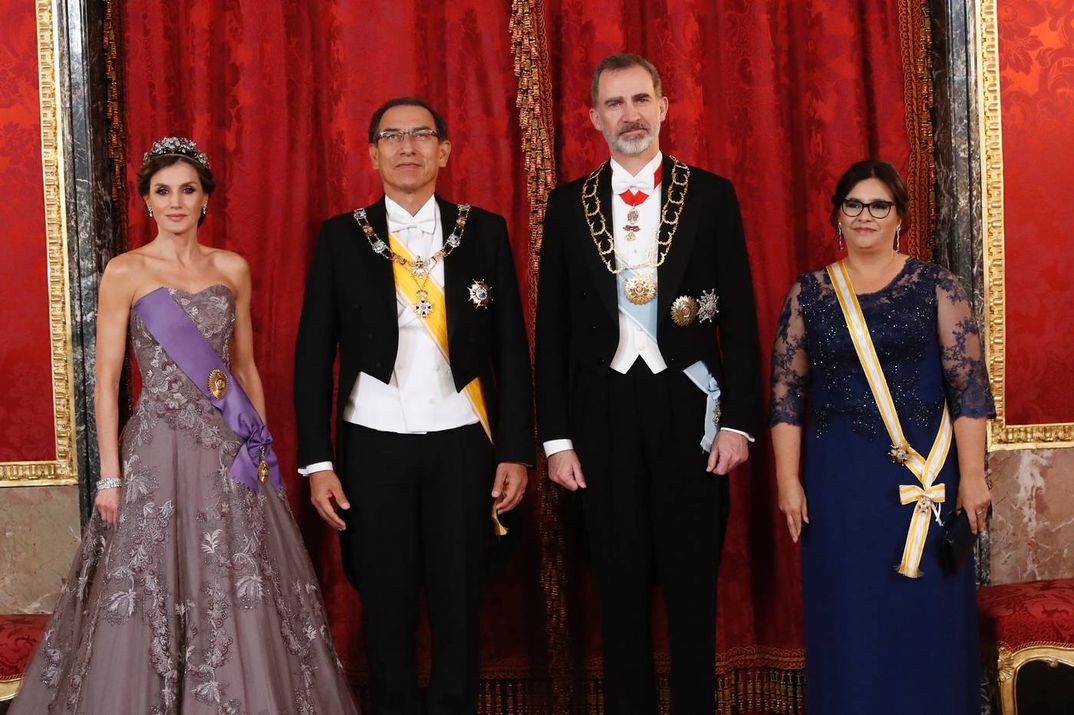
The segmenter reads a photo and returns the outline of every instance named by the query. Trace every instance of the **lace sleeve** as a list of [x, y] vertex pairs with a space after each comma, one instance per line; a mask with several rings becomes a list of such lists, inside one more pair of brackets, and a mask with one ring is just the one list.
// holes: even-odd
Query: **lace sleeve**
[[783, 306], [772, 356], [770, 426], [780, 423], [801, 425], [805, 415], [806, 394], [809, 382], [809, 362], [806, 347], [806, 331], [800, 302], [801, 284], [799, 279], [792, 287]]
[[947, 400], [952, 419], [962, 416], [973, 417], [995, 417], [995, 411], [985, 366], [980, 332], [965, 293], [953, 274], [941, 269], [936, 288], [938, 337], [940, 342]]

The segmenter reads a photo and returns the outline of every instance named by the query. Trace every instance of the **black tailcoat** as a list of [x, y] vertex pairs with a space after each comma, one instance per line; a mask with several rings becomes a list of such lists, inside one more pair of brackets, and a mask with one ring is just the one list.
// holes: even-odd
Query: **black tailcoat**
[[[689, 186], [667, 258], [658, 270], [658, 346], [669, 370], [681, 370], [702, 359], [721, 385], [722, 426], [756, 434], [760, 405], [759, 354], [753, 290], [739, 208], [734, 189], [729, 180], [690, 166]], [[574, 384], [581, 369], [607, 367], [617, 350], [619, 333], [616, 279], [599, 256], [585, 218], [581, 199], [583, 178], [555, 189], [549, 196], [541, 254], [536, 327], [535, 362], [539, 438], [543, 441], [568, 438], [587, 426], [575, 423], [570, 408]], [[703, 291], [716, 290], [720, 311], [712, 322], [695, 321], [684, 328], [675, 324], [670, 317], [672, 302], [679, 296], [699, 297]], [[605, 222], [611, 231], [611, 167], [606, 164], [599, 174], [597, 192]], [[672, 159], [665, 155], [662, 168], [661, 207], [671, 182]], [[662, 227], [661, 238], [666, 240], [670, 227]]]
[[[333, 391], [333, 366], [338, 350], [339, 374], [336, 396], [337, 435], [341, 433], [342, 413], [360, 371], [386, 383], [393, 373], [398, 347], [398, 315], [392, 263], [374, 251], [351, 213], [345, 213], [323, 222], [310, 265], [296, 347], [294, 391], [298, 436], [298, 465], [335, 460], [337, 472], [343, 474], [343, 439], [334, 451], [329, 429]], [[528, 346], [506, 223], [503, 217], [473, 206], [459, 246], [443, 261], [451, 373], [459, 391], [475, 378], [480, 378], [489, 412], [497, 462], [534, 463], [531, 405], [532, 386]], [[385, 242], [388, 232], [384, 198], [366, 208], [368, 221]], [[445, 242], [458, 218], [458, 206], [437, 197]], [[478, 307], [469, 300], [469, 287], [479, 279], [492, 286], [492, 302], [486, 307]]]

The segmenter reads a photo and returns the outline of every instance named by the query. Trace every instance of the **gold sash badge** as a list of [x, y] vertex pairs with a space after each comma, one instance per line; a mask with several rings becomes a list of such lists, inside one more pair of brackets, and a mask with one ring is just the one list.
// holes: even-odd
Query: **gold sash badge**
[[829, 264], [826, 269], [834, 288], [854, 346], [891, 441], [889, 455], [893, 461], [906, 467], [917, 479], [918, 483], [898, 487], [901, 505], [914, 505], [898, 573], [911, 578], [920, 577], [920, 563], [932, 516], [940, 523], [940, 504], [945, 501], [945, 485], [933, 483], [947, 458], [952, 440], [952, 425], [946, 403], [943, 410], [940, 427], [927, 458], [923, 457], [907, 442], [885, 377], [844, 261]]

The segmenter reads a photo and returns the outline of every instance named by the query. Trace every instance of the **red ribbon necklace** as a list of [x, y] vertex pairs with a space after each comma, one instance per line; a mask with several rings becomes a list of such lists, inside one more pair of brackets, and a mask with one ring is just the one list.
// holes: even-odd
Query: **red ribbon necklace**
[[[636, 207], [645, 201], [650, 195], [640, 191], [636, 191], [625, 190], [618, 195], [627, 205], [631, 207], [627, 215], [628, 224], [623, 227], [627, 232], [625, 238], [628, 242], [636, 239], [636, 234], [641, 228], [636, 224], [639, 219], [639, 214]], [[662, 178], [662, 164], [656, 168], [654, 173], [653, 182], [654, 191], [660, 185]]]

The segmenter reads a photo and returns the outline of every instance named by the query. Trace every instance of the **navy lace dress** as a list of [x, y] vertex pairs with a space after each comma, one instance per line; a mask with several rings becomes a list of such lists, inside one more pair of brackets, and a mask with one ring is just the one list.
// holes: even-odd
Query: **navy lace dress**
[[[932, 521], [921, 561], [922, 578], [912, 579], [896, 574], [913, 507], [899, 504], [898, 485], [917, 483], [911, 472], [888, 458], [890, 441], [854, 349], [829, 278], [824, 270], [802, 275], [792, 287], [783, 309], [773, 357], [771, 424], [804, 425], [804, 483], [810, 519], [802, 535], [802, 572], [805, 620], [807, 713], [822, 715], [976, 715], [979, 711], [978, 641], [972, 564], [955, 575], [945, 574], [939, 560], [941, 528]], [[979, 333], [968, 300], [953, 275], [940, 267], [910, 258], [896, 278], [883, 290], [858, 297], [907, 438], [919, 452], [926, 455], [934, 441], [945, 399], [952, 418], [993, 416]], [[946, 484], [945, 516], [954, 509], [959, 478], [955, 444], [936, 482]]]

